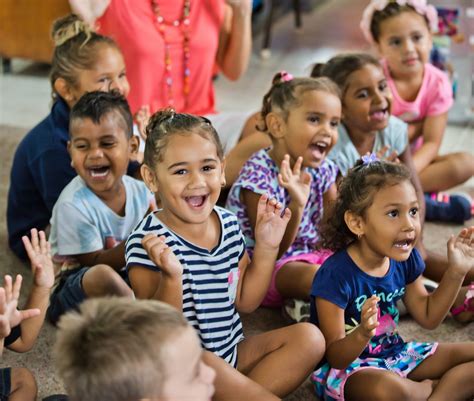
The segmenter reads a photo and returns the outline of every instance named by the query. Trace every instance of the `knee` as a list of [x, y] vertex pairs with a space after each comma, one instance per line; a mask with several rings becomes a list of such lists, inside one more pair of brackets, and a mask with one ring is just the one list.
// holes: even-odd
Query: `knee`
[[107, 295], [116, 296], [121, 296], [132, 297], [132, 290], [122, 278], [114, 269], [107, 265], [98, 265], [94, 267], [95, 271], [94, 274], [96, 279], [100, 281]]
[[452, 174], [463, 179], [466, 177], [469, 178], [474, 174], [474, 157], [470, 153], [464, 152], [453, 154], [451, 159], [453, 167], [452, 170]]
[[315, 362], [315, 366], [324, 356], [326, 343], [323, 335], [317, 326], [311, 323], [299, 323], [289, 327], [293, 327], [292, 339], [300, 348], [302, 353]]
[[25, 368], [11, 368], [11, 389], [12, 393], [17, 392], [23, 391], [24, 392], [28, 392], [28, 394], [37, 394], [37, 386], [36, 381], [33, 374], [29, 369]]

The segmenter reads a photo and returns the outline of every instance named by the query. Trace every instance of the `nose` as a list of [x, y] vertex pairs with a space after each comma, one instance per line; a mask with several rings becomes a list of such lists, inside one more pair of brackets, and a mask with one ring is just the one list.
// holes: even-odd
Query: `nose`
[[379, 91], [381, 90], [376, 90], [373, 99], [373, 103], [377, 105], [383, 104], [385, 101], [385, 96]]
[[88, 158], [91, 159], [99, 159], [103, 157], [103, 152], [101, 148], [99, 147], [94, 147], [90, 149], [88, 153]]
[[205, 180], [203, 176], [200, 171], [196, 172], [192, 172], [190, 175], [190, 179], [189, 184], [188, 184], [190, 188], [199, 188], [205, 185]]
[[404, 41], [404, 51], [408, 53], [414, 51], [415, 47], [413, 41], [409, 39], [408, 39]]
[[108, 87], [109, 92], [113, 90], [118, 92], [122, 95], [124, 95], [125, 89], [125, 84], [118, 79], [115, 79], [110, 82], [109, 89]]
[[415, 227], [415, 219], [419, 218], [417, 216], [419, 215], [413, 216], [411, 216], [410, 213], [407, 213], [403, 222], [403, 230], [409, 232], [414, 231]]

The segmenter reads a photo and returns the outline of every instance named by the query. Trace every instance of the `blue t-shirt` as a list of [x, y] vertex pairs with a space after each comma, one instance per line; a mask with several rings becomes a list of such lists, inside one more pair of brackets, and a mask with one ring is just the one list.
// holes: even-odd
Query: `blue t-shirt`
[[395, 355], [403, 348], [404, 342], [397, 330], [399, 315], [396, 302], [405, 295], [405, 287], [416, 280], [422, 273], [425, 267], [424, 261], [417, 250], [414, 248], [408, 259], [402, 262], [391, 260], [388, 272], [384, 277], [373, 277], [361, 270], [350, 257], [346, 250], [339, 251], [325, 261], [314, 278], [311, 291], [311, 321], [317, 325], [319, 324], [315, 302], [316, 297], [322, 298], [344, 309], [346, 335], [353, 331], [360, 323], [360, 313], [364, 302], [375, 293], [380, 299], [378, 304], [379, 314], [378, 319], [380, 324], [377, 328], [376, 332], [359, 358], [375, 357], [384, 358]]

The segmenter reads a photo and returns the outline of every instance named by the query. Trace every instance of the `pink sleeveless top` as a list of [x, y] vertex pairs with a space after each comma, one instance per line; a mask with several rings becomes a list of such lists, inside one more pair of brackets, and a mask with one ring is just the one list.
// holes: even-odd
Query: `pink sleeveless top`
[[[153, 11], [151, 0], [111, 0], [110, 4], [103, 16], [97, 20], [100, 33], [113, 37], [120, 47], [125, 59], [127, 74], [131, 89], [128, 100], [133, 114], [143, 105], [149, 105], [151, 112], [168, 106], [168, 87], [165, 81], [165, 58], [164, 41], [155, 22], [156, 17]], [[190, 86], [187, 107], [183, 91], [183, 74], [184, 70], [183, 53], [183, 34], [181, 28], [167, 25], [165, 29], [166, 41], [169, 45], [172, 69], [174, 107], [179, 112], [186, 112], [201, 115], [215, 112], [214, 88], [212, 83], [220, 32], [224, 17], [225, 7], [225, 0], [191, 0], [190, 15], [190, 48], [189, 52]], [[161, 15], [168, 21], [181, 20], [184, 0], [157, 0], [160, 8]]]

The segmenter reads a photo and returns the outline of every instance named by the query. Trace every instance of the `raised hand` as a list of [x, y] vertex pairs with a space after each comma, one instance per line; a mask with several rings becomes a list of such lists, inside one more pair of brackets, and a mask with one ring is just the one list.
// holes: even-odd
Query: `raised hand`
[[262, 195], [259, 200], [257, 207], [257, 213], [255, 229], [255, 239], [257, 246], [264, 246], [278, 249], [291, 216], [291, 211], [286, 208], [283, 211], [283, 205], [274, 199], [269, 199], [268, 195]]
[[[386, 145], [383, 147], [378, 151], [376, 153], [377, 158], [381, 160], [390, 162], [399, 163], [398, 154], [396, 151], [390, 151], [391, 150], [389, 146]], [[389, 152], [389, 151], [391, 152], [387, 154], [388, 151]]]
[[287, 153], [282, 161], [278, 178], [279, 185], [286, 189], [290, 195], [291, 199], [291, 202], [295, 202], [296, 206], [304, 208], [307, 202], [310, 193], [311, 183], [311, 177], [309, 173], [301, 169], [303, 160], [302, 156], [297, 158], [292, 170], [290, 166], [290, 158]]
[[165, 236], [158, 237], [153, 234], [147, 234], [142, 240], [142, 244], [152, 262], [158, 266], [163, 274], [173, 277], [181, 276], [183, 272], [183, 268], [177, 257], [165, 242]]
[[448, 260], [450, 267], [461, 274], [466, 275], [468, 271], [474, 268], [474, 226], [462, 229], [460, 233], [456, 236], [451, 236], [447, 244], [448, 256]]
[[366, 338], [370, 340], [376, 333], [376, 329], [379, 325], [378, 318], [378, 309], [377, 304], [380, 299], [376, 295], [372, 295], [370, 298], [365, 301], [362, 307], [361, 314], [360, 330], [362, 331], [362, 335]]
[[31, 229], [31, 241], [27, 236], [23, 236], [22, 239], [24, 245], [30, 261], [34, 279], [34, 284], [38, 287], [51, 288], [54, 284], [55, 278], [54, 267], [51, 254], [51, 248], [49, 243], [43, 230], [39, 232], [35, 229]]
[[232, 7], [234, 9], [240, 10], [243, 14], [247, 14], [251, 12], [252, 8], [252, 0], [226, 0], [226, 3]]
[[18, 302], [22, 283], [22, 275], [17, 275], [13, 284], [11, 275], [6, 275], [4, 279], [4, 286], [0, 288], [0, 338], [3, 338], [9, 335], [12, 328], [18, 326], [22, 321], [40, 315], [40, 310], [36, 308], [21, 311], [17, 309]]
[[151, 116], [149, 105], [143, 105], [138, 111], [135, 115], [134, 117], [140, 136], [143, 141], [146, 141], [146, 127], [148, 123]]

